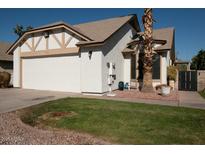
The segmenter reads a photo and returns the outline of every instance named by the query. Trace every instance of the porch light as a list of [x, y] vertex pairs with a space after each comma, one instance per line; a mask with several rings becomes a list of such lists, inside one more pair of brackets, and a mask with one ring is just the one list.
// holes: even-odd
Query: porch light
[[44, 35], [44, 38], [48, 38], [49, 36], [49, 31], [45, 31], [43, 35]]
[[89, 60], [90, 58], [91, 60], [92, 54], [93, 50], [92, 52], [91, 49], [88, 53]]

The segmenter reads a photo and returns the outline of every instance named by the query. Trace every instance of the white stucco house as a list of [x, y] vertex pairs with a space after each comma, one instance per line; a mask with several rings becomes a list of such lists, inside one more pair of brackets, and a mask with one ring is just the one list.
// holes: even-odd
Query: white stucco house
[[[124, 16], [86, 23], [76, 25], [72, 25], [62, 22], [55, 23], [36, 28], [28, 31], [13, 44], [7, 51], [9, 54], [13, 54], [13, 59], [14, 63], [13, 68], [13, 86], [28, 89], [48, 90], [59, 91], [83, 93], [103, 93], [107, 92], [109, 88], [108, 83], [113, 82], [112, 89], [117, 89], [119, 81], [127, 82], [133, 86], [140, 81], [140, 68], [136, 66], [140, 63], [139, 58], [141, 50], [140, 45], [136, 45], [137, 39], [141, 36], [141, 31], [136, 14], [135, 15]], [[156, 75], [156, 78], [153, 82], [154, 85], [167, 82], [166, 78], [166, 69], [168, 65], [171, 65], [174, 58], [174, 30], [169, 28], [164, 30], [157, 30], [153, 33], [162, 41], [156, 41], [155, 48], [160, 60], [156, 67], [160, 76]], [[169, 33], [167, 37], [166, 33]]]

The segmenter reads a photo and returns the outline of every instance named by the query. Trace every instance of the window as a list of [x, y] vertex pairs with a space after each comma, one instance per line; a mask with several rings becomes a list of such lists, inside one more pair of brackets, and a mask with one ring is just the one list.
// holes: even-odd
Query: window
[[135, 55], [131, 55], [131, 79], [136, 79], [136, 55], [134, 54]]
[[153, 57], [153, 61], [152, 74], [152, 79], [160, 79], [160, 55], [159, 54], [155, 54]]

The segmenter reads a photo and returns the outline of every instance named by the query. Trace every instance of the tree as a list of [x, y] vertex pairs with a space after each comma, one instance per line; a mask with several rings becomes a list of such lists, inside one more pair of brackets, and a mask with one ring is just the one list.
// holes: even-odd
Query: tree
[[192, 60], [190, 68], [196, 70], [205, 70], [205, 50], [201, 49], [196, 56], [193, 57]]
[[152, 43], [153, 39], [152, 36], [153, 30], [153, 26], [152, 9], [150, 8], [146, 9], [144, 9], [144, 14], [142, 18], [144, 26], [144, 49], [143, 66], [143, 84], [142, 91], [145, 92], [153, 92], [152, 79], [152, 67], [153, 63], [152, 58], [153, 58]]
[[28, 26], [25, 28], [21, 25], [17, 24], [15, 28], [13, 28], [14, 33], [17, 35], [19, 36], [17, 37], [21, 37], [25, 32], [26, 31], [33, 29], [33, 27], [32, 26]]

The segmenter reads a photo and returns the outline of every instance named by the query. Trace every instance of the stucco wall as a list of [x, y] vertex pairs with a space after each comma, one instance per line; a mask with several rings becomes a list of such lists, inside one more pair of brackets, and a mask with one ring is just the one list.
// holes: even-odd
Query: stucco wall
[[163, 53], [161, 56], [161, 64], [160, 68], [161, 67], [160, 69], [161, 73], [160, 71], [161, 80], [161, 84], [167, 84], [167, 53]]
[[20, 47], [18, 47], [14, 50], [13, 57], [13, 86], [16, 87], [20, 87]]
[[107, 83], [108, 75], [108, 70], [107, 63], [110, 62], [114, 63], [115, 65], [114, 73], [116, 76], [116, 81], [115, 79], [113, 86], [112, 84], [112, 89], [117, 89], [119, 81], [124, 81], [124, 58], [122, 52], [123, 50], [126, 46], [128, 42], [130, 42], [131, 39], [135, 31], [129, 24], [127, 24], [123, 26], [119, 31], [106, 41], [105, 45], [102, 48], [102, 54], [103, 52], [102, 61], [102, 91], [104, 92], [108, 91], [108, 87], [109, 88]]
[[[90, 48], [85, 48], [81, 49], [81, 56], [80, 54], [81, 60], [81, 91], [85, 93], [102, 93], [102, 53], [99, 48], [89, 47]], [[90, 51], [92, 51], [92, 55], [89, 59], [89, 55], [88, 52]]]
[[205, 70], [197, 70], [197, 91], [202, 91], [205, 87]]

